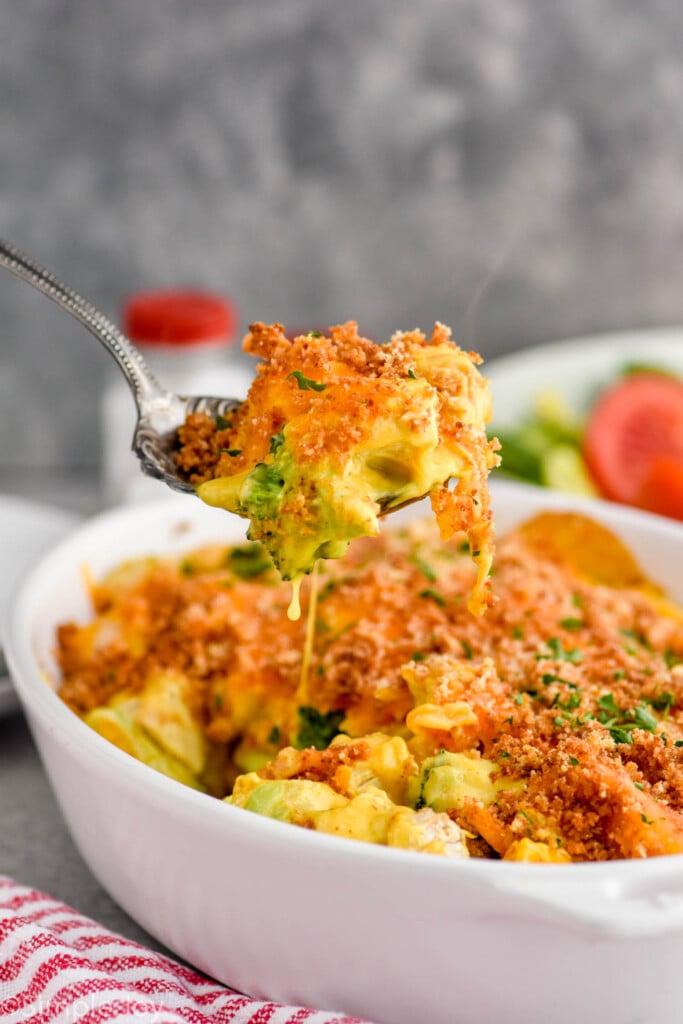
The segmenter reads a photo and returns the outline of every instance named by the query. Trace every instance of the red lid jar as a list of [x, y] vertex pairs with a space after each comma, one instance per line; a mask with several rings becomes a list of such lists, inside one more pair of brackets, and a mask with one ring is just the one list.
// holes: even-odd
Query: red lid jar
[[[181, 395], [221, 395], [237, 399], [245, 397], [254, 373], [251, 362], [243, 358], [238, 346], [233, 345], [239, 327], [237, 309], [229, 299], [209, 292], [174, 288], [133, 293], [125, 302], [122, 312], [123, 329], [132, 342], [143, 351], [145, 361], [163, 389]], [[103, 496], [106, 503], [161, 497], [166, 488], [141, 474], [138, 461], [131, 451], [131, 441], [135, 424], [135, 408], [129, 390], [120, 374], [113, 374], [102, 395], [102, 462]]]
[[235, 307], [228, 299], [208, 292], [189, 290], [161, 289], [137, 293], [131, 296], [125, 304], [123, 314], [125, 334], [136, 344], [147, 347], [158, 346], [183, 349], [189, 346], [227, 345], [234, 340], [238, 321]]

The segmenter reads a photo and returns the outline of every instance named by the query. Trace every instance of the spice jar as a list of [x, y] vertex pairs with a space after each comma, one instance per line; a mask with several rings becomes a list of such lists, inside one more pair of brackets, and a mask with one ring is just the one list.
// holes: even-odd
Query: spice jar
[[[169, 391], [181, 394], [216, 395], [240, 399], [245, 397], [254, 374], [235, 344], [237, 316], [234, 305], [224, 297], [204, 292], [181, 290], [158, 290], [133, 294], [124, 306], [124, 332], [139, 349], [162, 387]], [[126, 383], [118, 373], [107, 385], [102, 396], [102, 498], [106, 505], [173, 495], [165, 485], [142, 474], [138, 460], [131, 448], [136, 419], [135, 402]]]

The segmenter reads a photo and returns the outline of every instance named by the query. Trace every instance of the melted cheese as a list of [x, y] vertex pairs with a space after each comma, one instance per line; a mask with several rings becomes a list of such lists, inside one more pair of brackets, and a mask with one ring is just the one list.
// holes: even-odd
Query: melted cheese
[[[378, 346], [357, 335], [356, 324], [330, 328], [330, 337], [305, 336], [289, 341], [280, 326], [253, 325], [244, 347], [265, 357], [248, 397], [229, 427], [214, 431], [215, 463], [205, 468], [196, 492], [203, 501], [250, 519], [249, 537], [264, 544], [284, 580], [294, 580], [311, 571], [316, 559], [342, 557], [352, 539], [378, 534], [380, 516], [429, 494], [444, 540], [465, 530], [479, 572], [468, 607], [478, 615], [492, 602], [487, 580], [493, 552], [493, 535], [487, 485], [488, 470], [497, 463], [496, 443], [487, 441], [485, 427], [492, 413], [487, 383], [477, 369], [478, 355], [462, 351], [450, 339], [450, 330], [437, 323], [429, 341], [418, 331], [396, 334], [388, 345]], [[179, 464], [184, 467], [197, 447], [192, 440], [192, 423], [181, 429]], [[296, 618], [298, 605], [295, 594], [289, 614]], [[203, 421], [201, 429], [210, 433], [211, 424]]]

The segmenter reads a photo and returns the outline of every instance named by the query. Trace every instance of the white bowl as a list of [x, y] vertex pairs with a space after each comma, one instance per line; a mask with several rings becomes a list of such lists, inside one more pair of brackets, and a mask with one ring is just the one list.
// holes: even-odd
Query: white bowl
[[[129, 914], [176, 953], [227, 984], [256, 996], [339, 1010], [388, 1024], [488, 1024], [503, 1019], [510, 1024], [534, 1021], [679, 1024], [683, 998], [683, 855], [639, 861], [557, 866], [481, 861], [450, 862], [436, 857], [341, 840], [260, 817], [183, 787], [122, 753], [84, 725], [46, 684], [45, 674], [54, 677], [54, 630], [57, 623], [90, 615], [81, 573], [85, 562], [97, 576], [122, 559], [153, 552], [175, 552], [213, 539], [236, 540], [244, 535], [242, 522], [190, 500], [126, 508], [97, 518], [76, 531], [37, 566], [24, 584], [8, 621], [9, 660], [15, 683], [68, 826], [94, 875]], [[495, 488], [495, 509], [500, 531], [544, 507], [586, 509], [625, 538], [651, 573], [683, 601], [683, 529], [675, 523], [612, 505], [593, 503], [501, 481]]]
[[495, 427], [515, 428], [532, 414], [535, 397], [541, 390], [551, 388], [560, 392], [579, 413], [585, 412], [600, 390], [612, 382], [625, 364], [636, 363], [656, 366], [683, 375], [683, 327], [666, 327], [661, 328], [605, 333], [556, 341], [524, 349], [509, 355], [485, 361], [485, 373], [490, 384], [493, 401]]

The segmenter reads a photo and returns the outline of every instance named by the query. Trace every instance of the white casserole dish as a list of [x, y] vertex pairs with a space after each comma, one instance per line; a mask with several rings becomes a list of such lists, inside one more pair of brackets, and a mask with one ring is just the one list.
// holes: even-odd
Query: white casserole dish
[[[131, 916], [178, 954], [221, 981], [253, 995], [343, 1011], [386, 1024], [507, 1024], [601, 1022], [605, 1024], [680, 1024], [683, 988], [683, 856], [604, 864], [546, 865], [477, 861], [456, 861], [337, 839], [257, 816], [186, 788], [128, 757], [89, 729], [61, 703], [44, 678], [56, 675], [52, 653], [55, 625], [70, 618], [86, 619], [90, 613], [82, 576], [84, 563], [97, 577], [119, 561], [145, 554], [184, 550], [213, 539], [241, 540], [245, 524], [228, 514], [185, 500], [121, 509], [92, 520], [57, 546], [27, 577], [7, 622], [6, 643], [13, 678], [58, 800], [77, 845], [96, 877]], [[683, 602], [683, 529], [680, 524], [609, 504], [582, 500], [501, 481], [493, 491], [499, 533], [542, 508], [584, 509], [616, 531], [636, 553], [649, 574]]]

